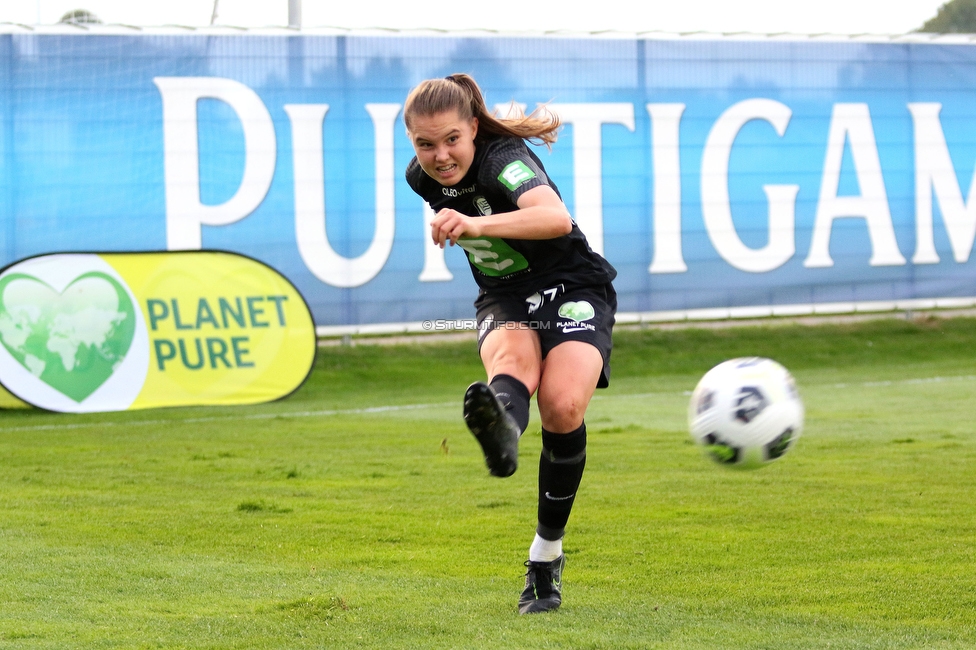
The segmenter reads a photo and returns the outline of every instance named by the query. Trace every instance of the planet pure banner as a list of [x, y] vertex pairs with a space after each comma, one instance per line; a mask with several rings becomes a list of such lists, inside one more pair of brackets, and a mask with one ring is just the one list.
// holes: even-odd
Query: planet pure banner
[[308, 306], [293, 285], [275, 270], [252, 259], [234, 253], [211, 251], [49, 254], [19, 261], [0, 272], [0, 385], [25, 403], [53, 411], [74, 412], [116, 411], [168, 406], [253, 404], [281, 398], [296, 390], [309, 374], [316, 350], [314, 326]]

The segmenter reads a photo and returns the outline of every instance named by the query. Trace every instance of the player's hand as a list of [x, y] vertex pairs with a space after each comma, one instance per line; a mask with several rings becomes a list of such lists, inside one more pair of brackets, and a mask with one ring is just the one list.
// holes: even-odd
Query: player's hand
[[468, 216], [447, 207], [439, 211], [431, 221], [431, 233], [432, 239], [441, 249], [448, 245], [453, 246], [460, 237], [480, 237], [480, 229], [475, 218]]

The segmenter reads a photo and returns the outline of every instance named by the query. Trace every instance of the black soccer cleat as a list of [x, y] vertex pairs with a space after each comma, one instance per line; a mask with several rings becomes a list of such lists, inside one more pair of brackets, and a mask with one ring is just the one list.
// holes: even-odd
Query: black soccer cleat
[[519, 427], [512, 416], [508, 414], [492, 389], [486, 383], [476, 382], [469, 386], [464, 397], [463, 416], [467, 426], [481, 445], [489, 472], [495, 477], [509, 477], [517, 470], [518, 454]]
[[519, 614], [539, 613], [556, 610], [561, 606], [561, 577], [565, 562], [565, 555], [561, 554], [557, 559], [550, 562], [537, 562], [529, 561], [524, 564], [527, 568], [525, 587], [519, 599]]

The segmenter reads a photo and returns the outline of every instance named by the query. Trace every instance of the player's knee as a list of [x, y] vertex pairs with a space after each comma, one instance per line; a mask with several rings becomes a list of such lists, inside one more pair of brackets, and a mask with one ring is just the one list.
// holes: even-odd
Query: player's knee
[[550, 396], [539, 402], [539, 409], [543, 425], [546, 429], [555, 433], [563, 433], [572, 431], [579, 427], [583, 421], [587, 404], [585, 400], [576, 395], [566, 393], [556, 396]]

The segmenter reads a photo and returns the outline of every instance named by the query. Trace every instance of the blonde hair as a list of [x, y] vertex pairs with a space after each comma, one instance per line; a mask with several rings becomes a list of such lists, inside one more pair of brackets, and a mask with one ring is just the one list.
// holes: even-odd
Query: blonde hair
[[549, 111], [544, 105], [527, 115], [518, 110], [515, 117], [499, 118], [488, 110], [482, 91], [473, 78], [465, 73], [451, 74], [443, 79], [430, 79], [422, 82], [411, 91], [406, 100], [404, 111], [404, 121], [409, 131], [413, 118], [421, 116], [431, 116], [454, 110], [462, 120], [478, 119], [479, 140], [482, 134], [507, 137], [517, 137], [539, 144], [550, 146], [556, 141], [561, 123], [559, 117]]

